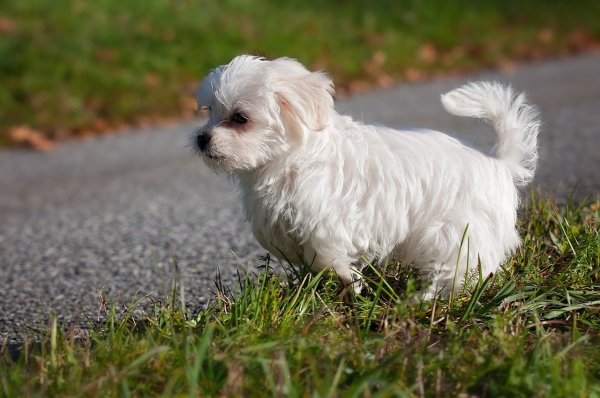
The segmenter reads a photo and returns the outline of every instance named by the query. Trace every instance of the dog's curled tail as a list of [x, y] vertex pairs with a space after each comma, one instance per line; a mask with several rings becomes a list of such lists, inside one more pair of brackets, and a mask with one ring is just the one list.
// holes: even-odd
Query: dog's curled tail
[[524, 94], [515, 94], [511, 88], [496, 82], [477, 82], [465, 85], [446, 94], [442, 95], [441, 100], [444, 107], [449, 113], [460, 116], [485, 119], [493, 125], [498, 134], [498, 141], [493, 154], [498, 159], [506, 163], [511, 171], [516, 186], [526, 186], [533, 178], [538, 158], [537, 137], [540, 126], [537, 112], [534, 107], [527, 103]]

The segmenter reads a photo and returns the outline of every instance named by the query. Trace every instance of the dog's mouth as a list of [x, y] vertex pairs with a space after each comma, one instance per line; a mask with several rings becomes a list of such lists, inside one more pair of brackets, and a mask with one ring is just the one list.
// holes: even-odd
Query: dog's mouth
[[224, 156], [215, 154], [208, 151], [205, 151], [204, 154], [206, 157], [207, 158], [214, 161], [219, 161], [224, 159], [225, 158]]

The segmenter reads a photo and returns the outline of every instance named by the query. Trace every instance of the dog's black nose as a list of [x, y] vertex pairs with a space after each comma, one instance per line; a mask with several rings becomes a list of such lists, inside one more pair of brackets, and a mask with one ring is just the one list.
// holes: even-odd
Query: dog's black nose
[[208, 133], [204, 132], [203, 133], [197, 136], [197, 144], [200, 149], [200, 150], [204, 151], [210, 140], [210, 137]]

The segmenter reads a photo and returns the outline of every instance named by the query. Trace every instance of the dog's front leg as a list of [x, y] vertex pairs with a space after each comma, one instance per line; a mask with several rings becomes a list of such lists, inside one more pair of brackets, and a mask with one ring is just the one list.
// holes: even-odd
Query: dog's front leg
[[342, 253], [336, 252], [332, 249], [328, 251], [324, 250], [322, 253], [309, 249], [305, 249], [304, 257], [310, 265], [312, 270], [317, 272], [327, 268], [330, 268], [334, 270], [339, 278], [345, 286], [351, 285], [355, 293], [360, 293], [363, 287], [362, 276], [359, 269], [356, 266], [359, 262], [354, 258]]

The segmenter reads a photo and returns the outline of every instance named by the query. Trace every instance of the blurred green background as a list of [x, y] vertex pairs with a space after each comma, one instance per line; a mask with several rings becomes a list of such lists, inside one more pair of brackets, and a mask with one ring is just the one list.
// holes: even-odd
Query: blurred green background
[[597, 48], [600, 40], [600, 0], [563, 1], [541, 0], [513, 1], [491, 0], [467, 1], [431, 0], [381, 1], [336, 0], [326, 1], [223, 0], [219, 1], [151, 0], [0, 0], [0, 146], [38, 136], [54, 139], [110, 130], [125, 125], [139, 125], [177, 118], [192, 118], [195, 109], [194, 90], [197, 81], [208, 71], [241, 53], [259, 54], [271, 58], [285, 55], [297, 58], [310, 68], [325, 69], [334, 77], [340, 94], [391, 85], [395, 81], [420, 79], [433, 75], [461, 72], [483, 67], [509, 67], [517, 60], [538, 59]]

